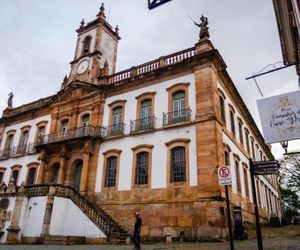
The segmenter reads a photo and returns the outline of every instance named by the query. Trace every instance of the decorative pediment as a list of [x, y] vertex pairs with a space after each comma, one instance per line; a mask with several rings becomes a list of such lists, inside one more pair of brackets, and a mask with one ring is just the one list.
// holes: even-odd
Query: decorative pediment
[[78, 100], [96, 91], [99, 91], [99, 89], [96, 85], [88, 83], [76, 81], [77, 82], [73, 82], [57, 93], [57, 99], [61, 102], [66, 102], [71, 101]]

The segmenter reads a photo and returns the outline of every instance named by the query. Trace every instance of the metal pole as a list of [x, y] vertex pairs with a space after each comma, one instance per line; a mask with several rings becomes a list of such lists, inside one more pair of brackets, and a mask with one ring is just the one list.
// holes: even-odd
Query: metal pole
[[230, 248], [232, 250], [234, 250], [233, 237], [232, 231], [231, 216], [230, 208], [229, 197], [228, 187], [229, 186], [225, 185], [226, 204], [227, 212], [228, 228], [229, 232]]
[[256, 190], [255, 185], [254, 174], [254, 170], [253, 163], [251, 158], [249, 158], [250, 174], [251, 178], [252, 190], [253, 201], [254, 207], [255, 216], [256, 228], [257, 241], [258, 247], [259, 250], [263, 250], [263, 246], [261, 230], [259, 219], [259, 213], [257, 203]]
[[292, 64], [286, 65], [279, 68], [276, 68], [272, 70], [269, 70], [269, 71], [257, 74], [255, 74], [250, 77], [245, 78], [245, 80], [249, 80], [249, 79], [253, 78], [267, 74], [271, 73], [272, 72], [287, 68], [292, 66], [295, 65], [294, 63]]

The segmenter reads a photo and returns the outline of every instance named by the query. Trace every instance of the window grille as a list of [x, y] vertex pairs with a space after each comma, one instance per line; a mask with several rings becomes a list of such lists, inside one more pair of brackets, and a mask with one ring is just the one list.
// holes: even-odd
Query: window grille
[[149, 158], [149, 153], [147, 152], [141, 152], [137, 154], [136, 159], [136, 177], [135, 184], [147, 184], [148, 182], [148, 176]]
[[185, 148], [183, 147], [176, 147], [171, 150], [171, 182], [179, 182], [186, 181], [186, 165], [185, 152]]
[[116, 184], [116, 178], [117, 162], [117, 158], [116, 156], [112, 156], [107, 159], [106, 171], [105, 186], [106, 187], [114, 187]]

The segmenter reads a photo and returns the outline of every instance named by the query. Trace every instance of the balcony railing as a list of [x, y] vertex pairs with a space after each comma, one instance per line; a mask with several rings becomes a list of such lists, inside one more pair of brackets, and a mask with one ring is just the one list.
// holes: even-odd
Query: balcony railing
[[137, 133], [137, 132], [153, 130], [155, 127], [156, 118], [154, 117], [149, 117], [145, 118], [136, 120], [131, 120], [130, 132], [133, 133]]
[[12, 156], [21, 155], [25, 155], [27, 152], [27, 144], [23, 144], [15, 147], [13, 147]]
[[123, 135], [124, 133], [125, 124], [124, 123], [121, 123], [117, 124], [111, 125], [106, 128], [106, 136], [110, 137], [113, 136]]
[[146, 73], [153, 72], [162, 68], [165, 67], [177, 64], [183, 61], [196, 55], [196, 48], [192, 47], [179, 52], [173, 53], [155, 60], [136, 66], [126, 70], [121, 71], [109, 76], [108, 81], [109, 84], [120, 84], [123, 82], [125, 82], [131, 78], [134, 77], [142, 75]]
[[21, 156], [25, 155], [32, 154], [36, 153], [35, 143], [31, 143], [27, 144], [21, 145], [15, 147], [7, 148], [4, 149], [0, 151], [0, 159], [3, 160], [13, 157]]
[[66, 130], [68, 131], [55, 133], [44, 135], [39, 137], [37, 143], [38, 146], [67, 140], [78, 139], [86, 137], [98, 137], [102, 138], [105, 137], [105, 129], [102, 127], [84, 126], [86, 127], [82, 127]]
[[26, 153], [28, 154], [32, 154], [36, 153], [36, 146], [35, 148], [36, 144], [37, 143], [30, 143], [27, 145], [27, 149]]
[[0, 159], [3, 160], [10, 158], [12, 154], [13, 148], [9, 147], [11, 148], [4, 148], [4, 149], [0, 151]]
[[163, 113], [163, 125], [165, 126], [179, 123], [191, 121], [191, 110], [189, 109], [182, 109], [184, 110], [180, 110], [168, 113]]

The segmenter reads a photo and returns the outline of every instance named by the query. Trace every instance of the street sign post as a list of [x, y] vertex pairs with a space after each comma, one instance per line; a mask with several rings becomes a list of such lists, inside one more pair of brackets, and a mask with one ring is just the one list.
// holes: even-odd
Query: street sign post
[[226, 206], [227, 214], [228, 226], [230, 245], [230, 249], [233, 250], [234, 250], [233, 238], [232, 229], [231, 217], [230, 206], [229, 198], [228, 185], [231, 185], [232, 181], [231, 182], [231, 177], [230, 166], [223, 166], [218, 168], [218, 175], [219, 185], [225, 185]]
[[280, 165], [278, 161], [254, 161], [253, 164], [254, 175], [265, 175], [274, 174], [278, 174], [280, 166]]
[[230, 170], [230, 166], [223, 166], [218, 168], [218, 175], [219, 185], [231, 185], [232, 182]]
[[[256, 231], [258, 247], [259, 250], [263, 250], [263, 246], [261, 230], [259, 219], [259, 214], [257, 202], [256, 192], [254, 176], [255, 174], [255, 170], [254, 163], [250, 157], [249, 159], [250, 175], [251, 179], [252, 191], [253, 200], [255, 216], [256, 227]], [[261, 165], [257, 164], [256, 167], [262, 166], [264, 165]], [[256, 161], [255, 163], [257, 163]]]

